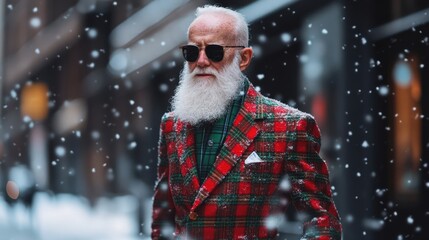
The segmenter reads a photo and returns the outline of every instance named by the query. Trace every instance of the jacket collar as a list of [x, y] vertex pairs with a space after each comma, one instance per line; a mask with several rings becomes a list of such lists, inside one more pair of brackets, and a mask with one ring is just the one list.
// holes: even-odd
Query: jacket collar
[[227, 136], [218, 156], [215, 161], [214, 166], [204, 182], [200, 185], [197, 174], [195, 151], [195, 139], [194, 128], [189, 124], [179, 120], [176, 121], [176, 143], [178, 158], [181, 165], [181, 173], [184, 180], [185, 187], [191, 187], [197, 193], [191, 211], [195, 210], [223, 180], [241, 158], [243, 154], [258, 134], [260, 129], [258, 125], [255, 121], [266, 118], [262, 102], [264, 97], [249, 83], [249, 87], [246, 94], [243, 104], [239, 111]]

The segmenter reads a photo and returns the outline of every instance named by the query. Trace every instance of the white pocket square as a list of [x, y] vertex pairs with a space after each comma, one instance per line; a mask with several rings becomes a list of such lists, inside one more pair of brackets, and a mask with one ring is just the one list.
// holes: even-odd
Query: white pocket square
[[263, 162], [263, 160], [259, 157], [255, 151], [253, 151], [245, 160], [245, 164], [258, 163]]

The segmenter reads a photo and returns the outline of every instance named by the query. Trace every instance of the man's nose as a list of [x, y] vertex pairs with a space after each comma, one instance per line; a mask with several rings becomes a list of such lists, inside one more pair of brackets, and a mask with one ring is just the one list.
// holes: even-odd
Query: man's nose
[[197, 61], [197, 66], [202, 67], [206, 67], [210, 65], [210, 61], [206, 55], [205, 50], [206, 49], [200, 49], [200, 51]]

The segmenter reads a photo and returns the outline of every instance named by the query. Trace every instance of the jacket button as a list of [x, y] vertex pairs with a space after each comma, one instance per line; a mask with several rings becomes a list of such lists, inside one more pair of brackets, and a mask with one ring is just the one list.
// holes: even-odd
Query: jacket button
[[191, 211], [189, 215], [189, 219], [192, 220], [196, 220], [198, 216], [198, 214], [192, 211]]

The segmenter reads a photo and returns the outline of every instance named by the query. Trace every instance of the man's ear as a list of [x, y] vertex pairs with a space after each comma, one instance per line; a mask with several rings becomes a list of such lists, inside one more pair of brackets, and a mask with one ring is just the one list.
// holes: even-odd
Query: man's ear
[[253, 51], [251, 47], [247, 47], [241, 50], [241, 59], [240, 64], [239, 66], [241, 71], [244, 71], [249, 65], [251, 61], [253, 55]]

